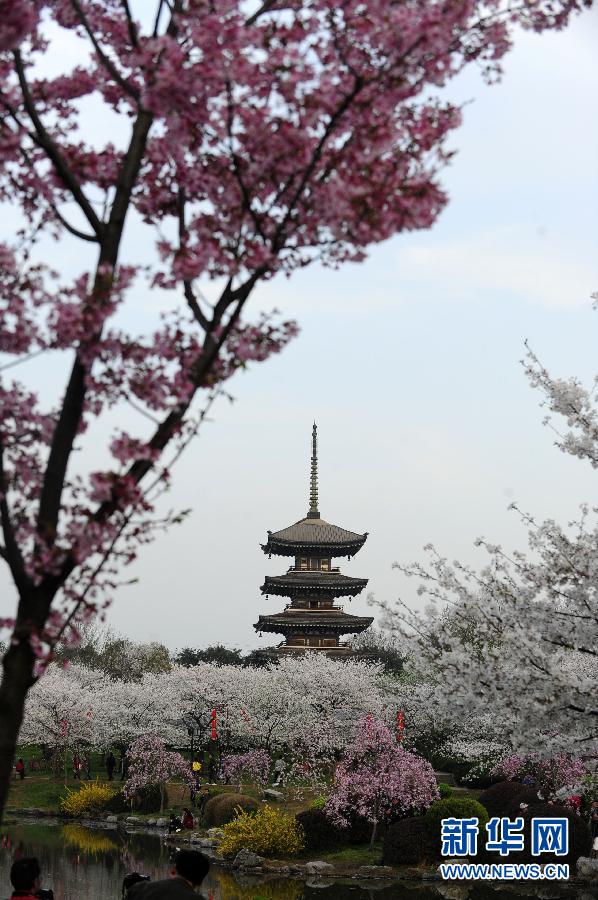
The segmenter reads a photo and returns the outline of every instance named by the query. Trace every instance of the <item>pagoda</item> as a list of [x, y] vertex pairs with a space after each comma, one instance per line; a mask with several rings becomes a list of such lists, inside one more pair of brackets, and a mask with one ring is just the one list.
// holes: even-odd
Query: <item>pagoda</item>
[[270, 557], [274, 555], [294, 558], [294, 563], [283, 576], [266, 577], [261, 589], [262, 594], [286, 597], [290, 600], [283, 612], [260, 616], [254, 627], [258, 632], [270, 632], [284, 635], [285, 640], [272, 650], [279, 656], [315, 650], [333, 656], [347, 656], [353, 653], [349, 643], [339, 641], [342, 635], [360, 633], [372, 624], [374, 618], [350, 615], [344, 612], [342, 607], [335, 605], [335, 598], [356, 596], [367, 586], [367, 579], [349, 577], [340, 573], [340, 569], [332, 565], [333, 557], [353, 557], [364, 544], [368, 535], [349, 531], [322, 519], [318, 508], [317, 427], [314, 422], [312, 434], [312, 447], [309, 510], [306, 517], [277, 532], [268, 531], [268, 539], [261, 549]]

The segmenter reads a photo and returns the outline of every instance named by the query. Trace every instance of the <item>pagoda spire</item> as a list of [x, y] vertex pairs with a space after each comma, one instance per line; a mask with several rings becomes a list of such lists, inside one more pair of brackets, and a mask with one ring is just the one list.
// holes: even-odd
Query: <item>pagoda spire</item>
[[311, 464], [310, 487], [310, 504], [307, 518], [320, 518], [320, 514], [318, 508], [318, 476], [317, 465], [318, 461], [317, 456], [317, 424], [314, 422], [312, 430], [312, 449]]

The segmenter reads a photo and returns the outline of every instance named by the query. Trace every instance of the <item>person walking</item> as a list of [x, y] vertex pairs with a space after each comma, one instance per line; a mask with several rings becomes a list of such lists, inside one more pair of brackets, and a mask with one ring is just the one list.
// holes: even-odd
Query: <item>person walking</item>
[[91, 781], [91, 755], [88, 751], [83, 758], [83, 769], [85, 774], [86, 780]]
[[127, 893], [127, 900], [190, 900], [191, 896], [197, 897], [196, 890], [201, 884], [208, 873], [210, 866], [209, 859], [198, 851], [188, 850], [181, 850], [176, 853], [174, 867], [171, 871], [171, 877], [162, 881], [137, 883]]
[[591, 858], [595, 859], [598, 858], [598, 801], [592, 801], [590, 809], [590, 823], [592, 843]]
[[73, 774], [75, 780], [81, 780], [81, 774], [82, 766], [81, 759], [79, 755], [78, 751], [75, 751], [73, 758]]
[[116, 765], [116, 759], [112, 751], [109, 751], [108, 755], [106, 759], [106, 768], [108, 776], [108, 780], [112, 781], [114, 777], [114, 772]]
[[25, 765], [23, 759], [19, 758], [15, 766], [15, 770], [20, 780], [23, 780], [25, 776]]

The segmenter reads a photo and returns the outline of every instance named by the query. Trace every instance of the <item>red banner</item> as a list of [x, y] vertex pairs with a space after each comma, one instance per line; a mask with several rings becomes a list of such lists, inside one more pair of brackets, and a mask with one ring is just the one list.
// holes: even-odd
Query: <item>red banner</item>
[[404, 711], [400, 710], [397, 712], [396, 723], [397, 741], [402, 742], [403, 736], [405, 725], [405, 717], [403, 712]]

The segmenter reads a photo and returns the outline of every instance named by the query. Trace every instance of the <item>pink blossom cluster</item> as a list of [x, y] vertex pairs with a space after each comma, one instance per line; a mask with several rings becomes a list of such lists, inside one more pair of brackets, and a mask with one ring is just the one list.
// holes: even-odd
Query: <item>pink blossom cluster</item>
[[359, 722], [354, 743], [348, 747], [344, 758], [336, 769], [333, 790], [324, 810], [333, 823], [342, 827], [348, 826], [352, 816], [357, 815], [376, 825], [410, 814], [424, 811], [439, 795], [433, 768], [426, 760], [403, 749], [389, 729], [370, 714]]
[[503, 759], [496, 765], [491, 774], [511, 780], [522, 781], [526, 779], [540, 790], [545, 797], [553, 797], [557, 791], [568, 786], [573, 786], [589, 773], [587, 767], [583, 760], [570, 755], [561, 755], [550, 757], [543, 757], [538, 754], [521, 755], [517, 754], [511, 754]]
[[174, 777], [180, 778], [192, 788], [194, 782], [190, 764], [180, 753], [167, 750], [162, 740], [155, 735], [144, 735], [135, 740], [128, 749], [126, 754], [129, 765], [128, 776], [123, 789], [125, 796], [132, 798], [141, 791], [150, 786], [163, 786]]
[[221, 761], [220, 776], [227, 783], [240, 783], [247, 782], [262, 785], [268, 784], [271, 761], [269, 754], [264, 749], [255, 749], [242, 754], [232, 754], [223, 756]]

